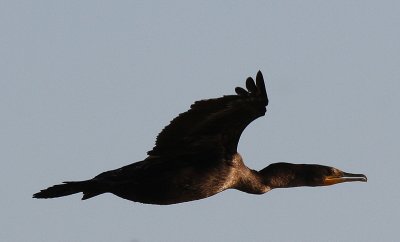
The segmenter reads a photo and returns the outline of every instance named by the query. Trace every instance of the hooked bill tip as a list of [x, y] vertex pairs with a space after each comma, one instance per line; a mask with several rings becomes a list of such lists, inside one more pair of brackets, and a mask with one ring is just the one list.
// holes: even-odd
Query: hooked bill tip
[[358, 181], [367, 182], [367, 180], [368, 180], [366, 175], [362, 174], [355, 174], [343, 172], [343, 178], [345, 178], [349, 180], [349, 181], [353, 180]]

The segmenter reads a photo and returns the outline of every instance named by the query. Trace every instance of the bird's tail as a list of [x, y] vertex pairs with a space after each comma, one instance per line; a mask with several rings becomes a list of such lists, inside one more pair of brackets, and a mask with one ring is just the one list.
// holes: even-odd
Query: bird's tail
[[66, 196], [81, 192], [83, 192], [82, 200], [85, 200], [101, 194], [105, 192], [104, 190], [102, 191], [100, 184], [95, 180], [88, 180], [84, 181], [80, 181], [64, 182], [61, 184], [55, 185], [34, 194], [32, 198], [40, 198], [38, 199], [47, 198], [53, 198]]

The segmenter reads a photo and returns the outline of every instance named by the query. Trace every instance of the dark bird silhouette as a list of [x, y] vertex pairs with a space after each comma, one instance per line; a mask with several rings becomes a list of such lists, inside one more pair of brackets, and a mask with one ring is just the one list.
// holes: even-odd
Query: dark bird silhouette
[[104, 172], [89, 180], [65, 182], [45, 189], [33, 195], [34, 198], [55, 198], [83, 192], [83, 200], [105, 193], [111, 193], [122, 198], [137, 202], [162, 205], [178, 203], [201, 199], [214, 195], [227, 189], [234, 189], [253, 194], [262, 194], [276, 188], [282, 188], [302, 186], [325, 186], [345, 182], [361, 181], [366, 183], [367, 179], [366, 175], [346, 173], [336, 168], [321, 165], [311, 164], [274, 163], [259, 171], [251, 170], [244, 164], [241, 156], [237, 151], [238, 142], [243, 131], [253, 120], [265, 115], [268, 99], [263, 77], [259, 70], [255, 82], [250, 76], [246, 81], [246, 88], [236, 87], [236, 95], [228, 95], [220, 98], [197, 101], [188, 110], [172, 120], [170, 124], [164, 128], [157, 138], [155, 146], [148, 154], [147, 159], [113, 170]]

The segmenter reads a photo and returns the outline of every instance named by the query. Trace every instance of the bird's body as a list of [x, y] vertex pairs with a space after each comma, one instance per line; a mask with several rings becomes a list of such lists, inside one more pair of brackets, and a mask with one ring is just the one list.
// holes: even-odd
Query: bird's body
[[[240, 155], [236, 153], [232, 160], [215, 164], [207, 161], [192, 162], [185, 162], [178, 159], [166, 162], [157, 158], [150, 158], [115, 170], [104, 172], [93, 179], [100, 183], [104, 183], [100, 187], [108, 188], [100, 192], [110, 192], [122, 198], [137, 202], [153, 204], [171, 204], [185, 202], [205, 198], [214, 195], [227, 189], [234, 188], [251, 193], [263, 193], [270, 189], [262, 184], [256, 172], [247, 168], [244, 164]], [[253, 181], [249, 183], [245, 181], [250, 179]], [[254, 184], [254, 186], [245, 186], [248, 184]]]
[[149, 152], [146, 159], [120, 168], [102, 173], [90, 180], [74, 182], [68, 182], [50, 187], [34, 194], [34, 198], [51, 198], [65, 196], [80, 192], [84, 194], [82, 199], [87, 199], [103, 193], [111, 193], [122, 198], [136, 202], [165, 205], [191, 201], [208, 197], [228, 189], [234, 189], [253, 194], [262, 194], [274, 188], [302, 186], [322, 186], [351, 181], [366, 181], [366, 177], [361, 174], [355, 174], [345, 173], [335, 168], [318, 165], [279, 163], [272, 164], [260, 171], [251, 170], [245, 165], [241, 156], [237, 151], [237, 146], [242, 132], [252, 121], [265, 114], [268, 103], [268, 99], [262, 74], [258, 72], [256, 82], [251, 78], [247, 78], [246, 85], [247, 91], [239, 86], [235, 90], [238, 95], [230, 95], [219, 98], [197, 101], [192, 105], [190, 110], [177, 116], [158, 136], [155, 147]]

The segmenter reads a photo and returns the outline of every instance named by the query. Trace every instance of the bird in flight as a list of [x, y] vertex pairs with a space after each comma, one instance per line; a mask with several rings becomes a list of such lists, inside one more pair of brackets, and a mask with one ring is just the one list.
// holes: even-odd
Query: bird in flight
[[255, 81], [250, 76], [246, 81], [246, 89], [239, 87], [235, 88], [236, 95], [228, 95], [218, 98], [198, 101], [191, 105], [190, 109], [174, 118], [158, 135], [154, 148], [147, 153], [148, 157], [143, 160], [117, 169], [104, 172], [91, 179], [82, 181], [68, 181], [52, 186], [33, 195], [34, 198], [52, 198], [61, 197], [81, 192], [83, 193], [82, 201], [104, 193], [111, 193], [121, 198], [141, 203], [165, 205], [186, 202], [206, 198], [228, 189], [235, 189], [252, 194], [263, 194], [273, 189], [303, 186], [326, 186], [344, 182], [367, 181], [367, 177], [362, 174], [351, 174], [329, 166], [313, 164], [274, 163], [259, 171], [248, 168], [237, 150], [238, 142], [243, 131], [253, 120], [265, 115], [268, 99], [262, 72], [258, 71]]

